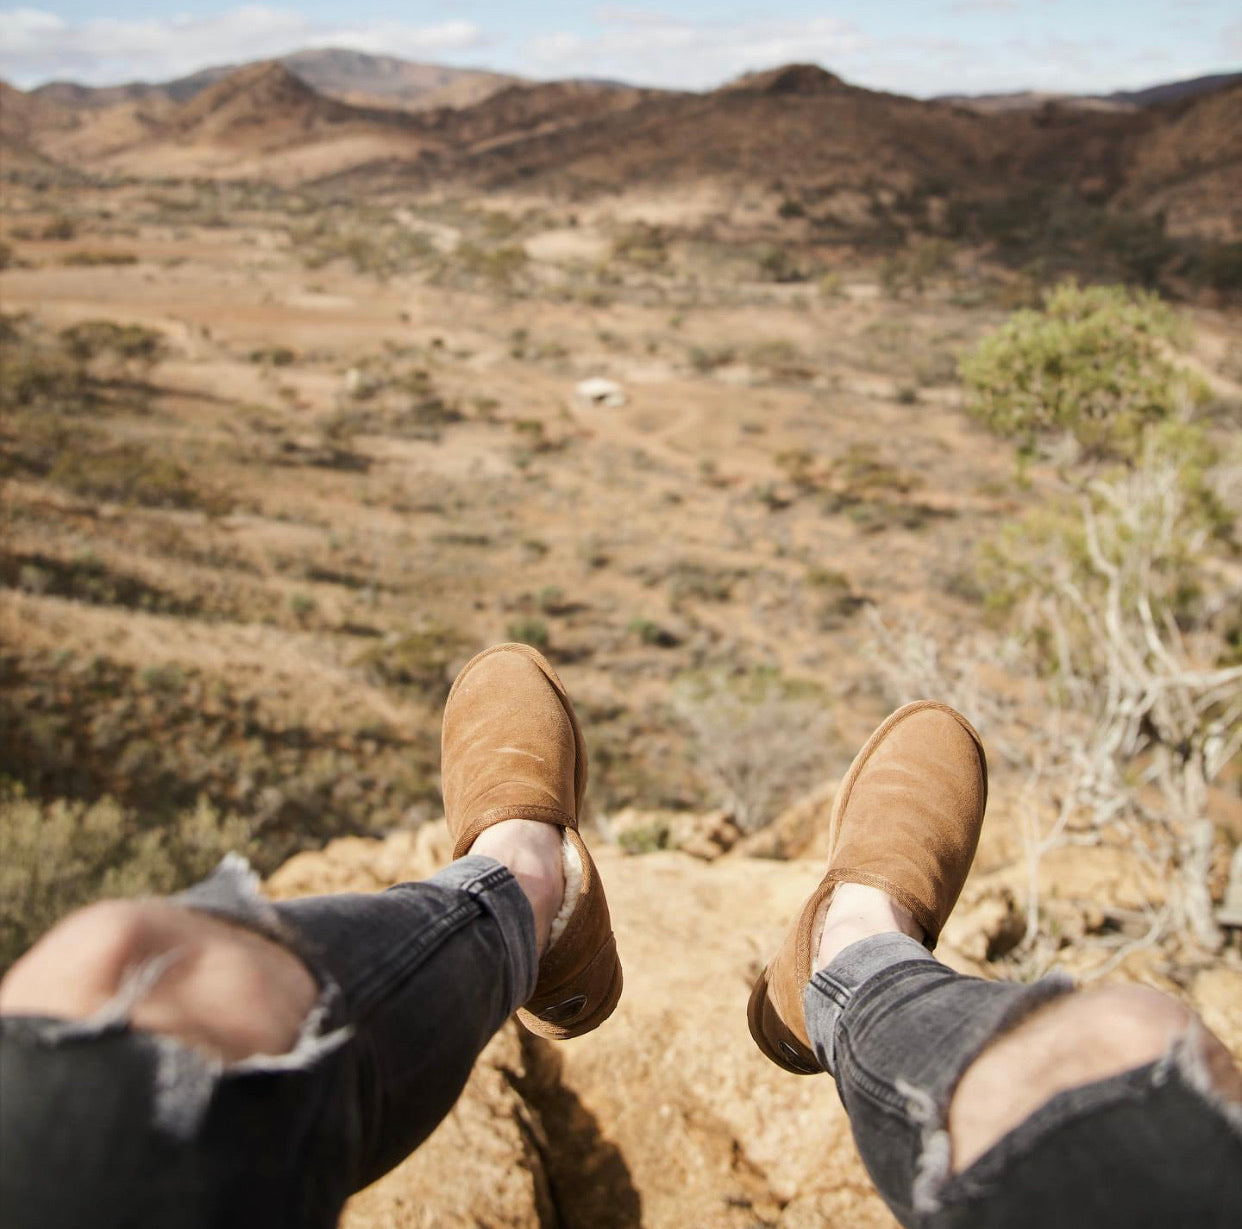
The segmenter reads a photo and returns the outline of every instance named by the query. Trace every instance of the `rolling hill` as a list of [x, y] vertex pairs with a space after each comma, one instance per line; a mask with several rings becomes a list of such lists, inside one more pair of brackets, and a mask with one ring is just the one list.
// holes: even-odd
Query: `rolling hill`
[[[165, 87], [118, 87], [106, 105], [73, 87], [51, 86], [26, 94], [9, 89], [3, 140], [15, 155], [43, 157], [84, 169], [147, 175], [202, 175], [416, 191], [453, 185], [474, 189], [555, 192], [577, 197], [710, 184], [728, 193], [757, 192], [783, 204], [787, 217], [812, 217], [822, 233], [853, 237], [923, 225], [937, 209], [967, 216], [988, 204], [1069, 192], [1084, 201], [1165, 218], [1170, 235], [1230, 241], [1242, 233], [1242, 81], [1230, 78], [1148, 91], [1167, 101], [1088, 108], [1058, 104], [985, 110], [944, 100], [930, 102], [856, 87], [814, 65], [792, 65], [742, 78], [707, 94], [635, 89], [591, 82], [504, 83], [470, 105], [422, 109], [341, 101], [342, 85], [365, 79], [395, 102], [470, 80], [354, 53], [323, 51], [249, 66], [208, 81], [209, 73]], [[335, 93], [307, 83], [316, 73]]]
[[[278, 58], [278, 62], [320, 94], [364, 106], [389, 106], [413, 110], [470, 106], [520, 79], [508, 75], [404, 60], [396, 57], [371, 55], [341, 48], [317, 48]], [[66, 81], [50, 82], [31, 91], [33, 97], [65, 107], [95, 110], [157, 98], [183, 104], [224, 78], [254, 66], [229, 64], [206, 68], [187, 76], [160, 83], [134, 82], [112, 86], [90, 87]]]

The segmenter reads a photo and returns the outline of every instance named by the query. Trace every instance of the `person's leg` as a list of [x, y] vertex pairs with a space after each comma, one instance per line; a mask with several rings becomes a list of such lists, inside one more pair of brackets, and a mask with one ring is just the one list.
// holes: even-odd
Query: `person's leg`
[[261, 898], [243, 861], [228, 858], [211, 878], [169, 902], [113, 903], [80, 913], [41, 941], [9, 974], [0, 992], [0, 1220], [7, 1225], [332, 1225], [346, 1196], [383, 1174], [426, 1138], [457, 1098], [482, 1047], [516, 1008], [527, 1029], [554, 1038], [582, 1035], [608, 1018], [621, 992], [621, 974], [602, 885], [576, 828], [587, 772], [586, 749], [568, 695], [548, 663], [524, 645], [489, 649], [463, 668], [446, 707], [442, 762], [446, 814], [457, 860], [430, 880], [377, 894], [322, 897], [271, 904]]
[[[255, 930], [170, 900], [108, 900], [76, 911], [48, 932], [0, 981], [0, 1014], [48, 1016], [67, 1020], [88, 1018], [114, 999], [134, 969], [156, 966], [160, 973], [129, 1009], [130, 1026], [169, 1036], [233, 1063], [255, 1054], [280, 1055], [292, 1048], [319, 994], [316, 980], [306, 965], [291, 949]], [[538, 946], [541, 955], [564, 891], [559, 834], [545, 825], [515, 819], [486, 831], [469, 852], [494, 858], [511, 871], [531, 906]], [[297, 902], [289, 910], [295, 916], [303, 910]]]
[[1236, 1073], [1223, 1046], [1178, 1004], [1147, 991], [1110, 987], [1077, 994], [1064, 978], [1023, 985], [962, 977], [938, 963], [930, 954], [965, 882], [981, 827], [987, 794], [986, 763], [978, 736], [961, 715], [935, 702], [917, 702], [899, 710], [880, 726], [856, 757], [833, 802], [827, 872], [752, 991], [747, 1017], [756, 1043], [770, 1060], [797, 1074], [834, 1073], [864, 1164], [901, 1223], [925, 1229], [1045, 1226], [1231, 1225], [1242, 1222], [1242, 1110]]
[[455, 1101], [482, 1046], [531, 991], [564, 886], [559, 839], [549, 842], [546, 827], [515, 822], [493, 829], [484, 856], [464, 857], [429, 880], [377, 894], [311, 898], [272, 905], [257, 896], [241, 861], [230, 860], [210, 879], [171, 901], [111, 902], [81, 911], [53, 930], [12, 969], [0, 988], [0, 1215], [4, 1225], [84, 1225], [333, 1224], [344, 1198], [391, 1167], [426, 1137]]
[[844, 884], [829, 906], [805, 1002], [807, 1028], [821, 1066], [834, 1075], [864, 1162], [883, 1197], [904, 1225], [973, 1227], [1232, 1225], [1242, 1222], [1242, 1081], [1225, 1048], [1181, 1003], [1140, 986], [1103, 986], [1077, 992], [1062, 978], [1027, 986], [963, 977], [939, 964], [917, 940], [919, 929], [907, 911], [876, 888]]

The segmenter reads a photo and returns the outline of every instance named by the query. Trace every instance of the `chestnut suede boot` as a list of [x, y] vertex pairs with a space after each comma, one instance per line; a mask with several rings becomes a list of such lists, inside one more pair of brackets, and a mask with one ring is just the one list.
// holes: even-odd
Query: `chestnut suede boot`
[[873, 734], [853, 762], [835, 798], [830, 821], [828, 870], [778, 951], [756, 983], [748, 1007], [749, 1031], [762, 1052], [776, 1064], [801, 1075], [820, 1071], [806, 1031], [803, 1001], [829, 902], [837, 883], [857, 883], [879, 888], [907, 909], [924, 931], [924, 944], [932, 951], [960, 893], [976, 851], [987, 798], [986, 757], [979, 737], [967, 720], [947, 705], [921, 700], [896, 710]]
[[555, 1040], [573, 1037], [592, 1030], [611, 1014], [621, 994], [622, 975], [603, 890], [589, 852], [578, 833], [578, 818], [587, 779], [586, 749], [569, 696], [552, 667], [537, 651], [523, 644], [500, 644], [477, 655], [461, 671], [446, 702], [442, 738], [442, 789], [455, 858], [464, 856], [483, 829], [509, 819], [535, 820], [565, 829], [566, 902], [553, 925], [551, 943], [541, 962], [534, 995], [517, 1014], [526, 1029]]

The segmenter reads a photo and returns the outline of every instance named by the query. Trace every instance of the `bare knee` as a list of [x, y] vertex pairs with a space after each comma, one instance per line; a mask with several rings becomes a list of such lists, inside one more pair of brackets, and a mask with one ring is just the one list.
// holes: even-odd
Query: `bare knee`
[[106, 901], [78, 910], [56, 926], [16, 963], [0, 985], [0, 1012], [76, 1019], [87, 1018], [109, 1003], [137, 970], [157, 968], [160, 973], [130, 1008], [129, 1021], [135, 1027], [176, 1037], [231, 1062], [256, 1053], [283, 1053], [294, 1043], [317, 994], [316, 982], [298, 958], [281, 946], [257, 934], [212, 917], [161, 901]]
[[[1120, 985], [1099, 987], [1075, 993], [1045, 1005], [985, 1049], [960, 1079], [950, 1106], [948, 1120], [955, 1172], [965, 1168], [999, 1139], [1059, 1092], [1136, 1068], [1163, 1055], [1175, 1039], [1185, 1034], [1197, 1017], [1178, 1000], [1142, 986]], [[1227, 1093], [1229, 1077], [1240, 1079], [1224, 1046], [1203, 1029], [1206, 1059], [1216, 1085]]]
[[0, 1010], [9, 1015], [18, 1013], [80, 1018], [93, 1014], [116, 993], [128, 969], [141, 961], [144, 948], [150, 947], [145, 902], [103, 901], [76, 911], [57, 924], [15, 963], [0, 985]]

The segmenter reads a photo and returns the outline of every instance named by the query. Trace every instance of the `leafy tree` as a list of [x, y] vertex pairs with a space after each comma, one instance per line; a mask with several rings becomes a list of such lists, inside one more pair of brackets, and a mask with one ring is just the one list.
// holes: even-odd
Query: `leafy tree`
[[1156, 296], [1119, 287], [1082, 287], [1067, 281], [1049, 293], [1041, 310], [1020, 310], [962, 361], [960, 369], [972, 412], [997, 434], [1017, 439], [1024, 450], [1033, 450], [1040, 439], [1070, 434], [1089, 458], [1133, 458], [1140, 449], [1144, 427], [1167, 420], [1208, 397], [1203, 381], [1176, 364], [1169, 355], [1182, 337], [1176, 318]]

